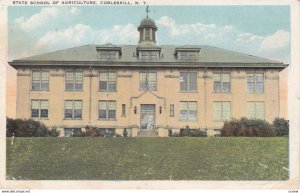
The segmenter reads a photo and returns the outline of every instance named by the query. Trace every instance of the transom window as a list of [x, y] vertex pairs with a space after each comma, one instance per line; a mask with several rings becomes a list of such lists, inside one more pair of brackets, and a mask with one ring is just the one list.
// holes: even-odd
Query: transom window
[[112, 91], [116, 91], [116, 82], [117, 76], [115, 72], [100, 72], [99, 75], [99, 90], [102, 91], [107, 91], [111, 92]]
[[82, 118], [82, 101], [80, 100], [66, 100], [65, 103], [65, 110], [64, 114], [66, 119], [78, 119]]
[[197, 102], [191, 101], [184, 101], [180, 102], [180, 120], [184, 120], [187, 121], [185, 120], [193, 121], [197, 120]]
[[262, 73], [247, 73], [247, 83], [248, 93], [264, 93], [264, 74]]
[[49, 89], [49, 72], [45, 71], [32, 71], [32, 90], [39, 90], [44, 91]]
[[197, 60], [198, 58], [198, 52], [194, 52], [180, 51], [178, 54], [179, 61], [180, 60]]
[[107, 60], [112, 59], [117, 59], [118, 57], [118, 51], [101, 50], [100, 50], [99, 49], [98, 54], [101, 60], [102, 59], [109, 59]]
[[247, 105], [247, 113], [248, 113], [247, 117], [250, 119], [259, 119], [263, 120], [265, 119], [264, 115], [265, 113], [264, 102], [248, 102]]
[[197, 72], [180, 72], [180, 91], [193, 92], [197, 91]]
[[227, 121], [231, 119], [231, 102], [214, 102], [214, 121]]
[[157, 51], [139, 51], [139, 58], [144, 59], [158, 59], [159, 57], [159, 52]]
[[66, 75], [65, 80], [65, 90], [68, 91], [82, 91], [83, 83], [83, 74], [82, 70], [81, 72], [75, 71], [71, 71], [73, 72], [66, 72], [65, 77]]
[[99, 114], [99, 119], [115, 119], [116, 117], [116, 101], [110, 101], [100, 100], [99, 103], [99, 108], [98, 106]]
[[226, 93], [231, 91], [231, 84], [230, 77], [230, 73], [215, 73], [213, 74], [214, 86], [214, 92], [222, 92]]
[[48, 118], [48, 100], [32, 100], [31, 103], [31, 117], [34, 118]]
[[156, 90], [157, 88], [157, 76], [155, 72], [140, 72], [140, 90], [144, 91], [145, 90]]

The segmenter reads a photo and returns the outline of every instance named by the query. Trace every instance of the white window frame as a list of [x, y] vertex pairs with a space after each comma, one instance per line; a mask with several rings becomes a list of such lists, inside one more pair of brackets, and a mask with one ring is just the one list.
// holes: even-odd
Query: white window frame
[[[64, 119], [82, 119], [83, 113], [83, 104], [82, 100], [65, 100], [64, 105]], [[66, 104], [67, 102], [71, 102], [72, 104], [72, 108], [68, 109], [66, 109]], [[66, 110], [71, 110], [71, 117], [67, 117], [66, 114]], [[77, 105], [74, 103], [79, 102], [80, 102], [80, 107], [82, 108], [78, 109], [80, 108], [77, 109], [75, 106]], [[79, 111], [80, 110], [80, 116], [74, 116], [76, 115], [76, 111]]]
[[[49, 89], [49, 71], [45, 70], [32, 70], [31, 77], [31, 90], [34, 91], [48, 91]], [[37, 76], [34, 76], [35, 73], [37, 73]], [[37, 86], [36, 88], [34, 85], [35, 83]], [[46, 77], [43, 76], [46, 75]], [[45, 84], [46, 86], [43, 85]], [[38, 79], [35, 79], [36, 78]], [[47, 79], [44, 79], [45, 78]]]
[[[250, 119], [258, 119], [265, 120], [265, 102], [263, 101], [248, 101], [247, 104], [247, 118]], [[262, 110], [262, 116], [264, 117], [259, 117], [259, 105], [261, 105], [263, 109]], [[250, 104], [254, 105], [253, 108], [253, 112], [250, 112], [251, 110], [249, 105], [252, 105]], [[251, 115], [252, 114], [254, 115]]]
[[[213, 113], [214, 113], [213, 117], [214, 121], [218, 122], [229, 121], [231, 120], [231, 102], [229, 101], [214, 101], [213, 106], [214, 104], [213, 109]], [[217, 117], [217, 112], [215, 111], [217, 111], [216, 107], [217, 109], [216, 105], [220, 105], [220, 117]], [[226, 117], [226, 111], [230, 112], [229, 113], [229, 117]], [[228, 105], [229, 103], [229, 109], [225, 109], [226, 105]]]
[[[68, 92], [79, 92], [83, 91], [83, 71], [69, 71], [69, 70], [65, 72], [65, 91]], [[69, 81], [68, 78], [68, 74], [72, 75], [71, 76], [71, 82], [67, 82]], [[66, 85], [68, 84], [72, 85], [72, 88], [70, 88]], [[79, 73], [81, 78], [78, 78], [78, 73]], [[80, 88], [77, 88], [78, 85], [81, 85]]]
[[[180, 101], [179, 117], [179, 121], [197, 121], [198, 119], [198, 108], [197, 104], [198, 105], [197, 101]], [[190, 117], [191, 111], [195, 111], [195, 119], [193, 119]], [[191, 109], [191, 107], [190, 103], [195, 103], [196, 110], [195, 108], [195, 110]], [[184, 103], [188, 104], [187, 105], [187, 109], [185, 110], [186, 109], [182, 109], [183, 102]], [[182, 111], [186, 111], [186, 118], [183, 118], [182, 115]]]
[[[48, 119], [49, 117], [49, 101], [46, 99], [32, 99], [31, 101], [31, 118], [36, 119]], [[33, 115], [32, 111], [34, 110], [38, 110], [38, 115], [37, 117], [33, 116], [32, 115]], [[33, 109], [33, 102], [37, 102], [38, 103], [38, 107]], [[47, 111], [47, 116], [42, 116], [42, 111], [45, 110]], [[46, 105], [47, 108], [44, 108], [43, 106], [43, 102], [44, 102], [48, 103]]]

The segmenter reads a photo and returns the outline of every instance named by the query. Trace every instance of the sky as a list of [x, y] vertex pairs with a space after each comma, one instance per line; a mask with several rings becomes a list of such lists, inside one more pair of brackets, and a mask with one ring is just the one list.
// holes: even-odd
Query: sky
[[[290, 7], [282, 5], [250, 6], [184, 6], [150, 6], [150, 10], [149, 17], [154, 20], [158, 28], [156, 37], [158, 45], [189, 45], [187, 44], [209, 45], [270, 59], [290, 64]], [[55, 6], [51, 7], [39, 6], [10, 6], [8, 9], [8, 57], [10, 61], [16, 59], [57, 50], [89, 44], [106, 44], [106, 43], [134, 45], [138, 43], [139, 35], [137, 29], [140, 22], [146, 15], [145, 6]], [[7, 92], [15, 96], [15, 71], [10, 67], [7, 72], [13, 75], [8, 77], [7, 81], [11, 88], [14, 88]]]
[[[157, 35], [157, 42], [161, 45], [171, 44], [180, 45], [192, 44], [209, 45], [223, 48], [267, 58], [287, 63], [290, 63], [290, 10], [289, 6], [151, 6], [149, 16], [155, 21], [158, 28]], [[56, 50], [88, 44], [103, 44], [107, 43], [120, 44], [137, 44], [138, 40], [137, 26], [146, 15], [145, 6], [88, 6], [84, 7], [80, 6], [34, 7], [23, 7], [11, 6], [8, 10], [9, 59], [14, 59]]]

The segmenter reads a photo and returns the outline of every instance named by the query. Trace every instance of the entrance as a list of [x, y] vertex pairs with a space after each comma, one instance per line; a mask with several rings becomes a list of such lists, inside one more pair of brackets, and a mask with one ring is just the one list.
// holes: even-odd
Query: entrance
[[141, 104], [141, 129], [152, 129], [152, 131], [155, 127], [155, 105], [153, 104]]

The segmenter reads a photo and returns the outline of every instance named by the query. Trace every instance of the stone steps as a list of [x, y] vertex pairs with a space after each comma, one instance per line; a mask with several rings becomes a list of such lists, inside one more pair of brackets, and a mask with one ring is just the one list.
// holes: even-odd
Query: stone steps
[[138, 133], [138, 137], [158, 137], [158, 132], [155, 130], [140, 130]]

